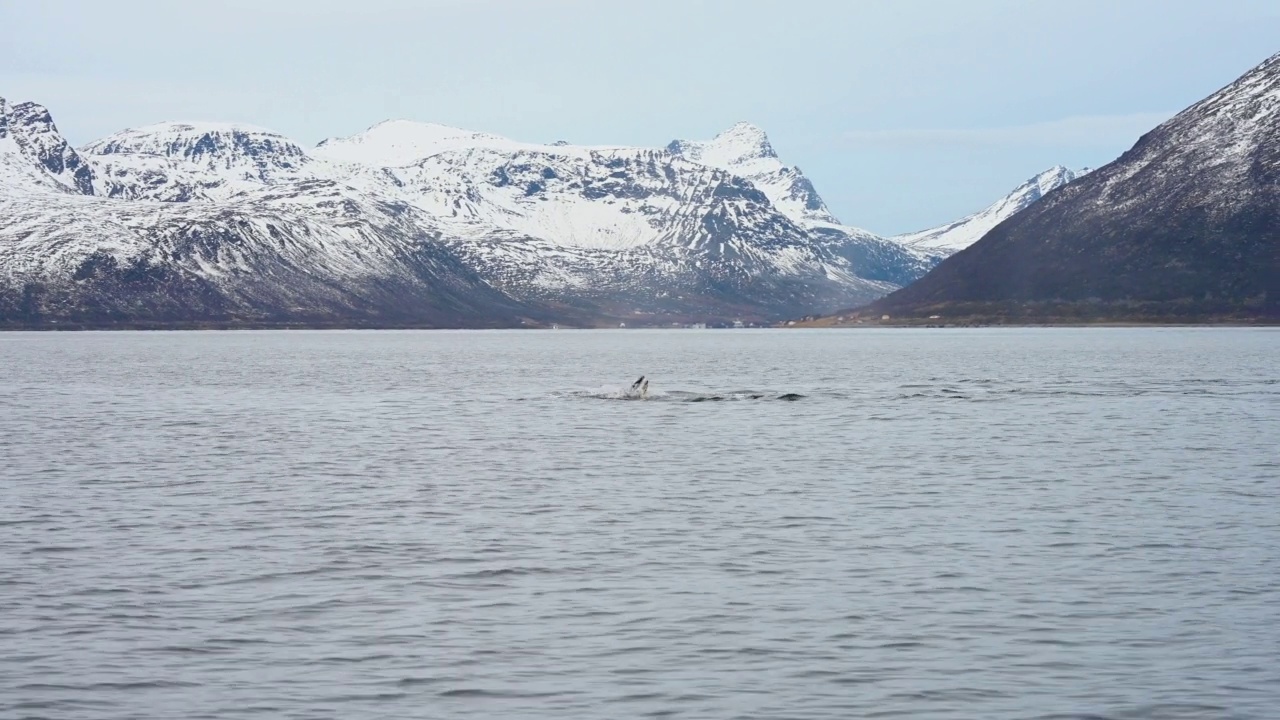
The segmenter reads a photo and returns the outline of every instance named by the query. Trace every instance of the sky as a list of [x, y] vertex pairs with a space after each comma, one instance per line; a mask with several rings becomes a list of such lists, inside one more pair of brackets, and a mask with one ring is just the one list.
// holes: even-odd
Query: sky
[[241, 122], [273, 129], [309, 146], [327, 137], [352, 135], [386, 118], [406, 118], [492, 132], [525, 141], [661, 146], [676, 138], [705, 139], [743, 119], [763, 127], [784, 162], [800, 166], [841, 221], [887, 235], [925, 229], [981, 209], [1041, 170], [1056, 165], [1096, 167], [1116, 158], [1144, 132], [1280, 51], [1280, 0], [618, 0], [0, 0], [0, 98], [46, 104], [62, 132], [77, 146], [121, 129], [168, 120]]

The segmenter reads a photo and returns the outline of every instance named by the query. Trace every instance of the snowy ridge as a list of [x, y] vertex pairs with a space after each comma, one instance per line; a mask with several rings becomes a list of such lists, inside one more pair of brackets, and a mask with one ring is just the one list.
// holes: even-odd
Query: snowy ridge
[[1034, 176], [1007, 195], [983, 210], [951, 223], [927, 230], [895, 236], [892, 240], [914, 248], [950, 254], [970, 246], [999, 224], [1030, 206], [1046, 194], [1087, 174], [1091, 169], [1071, 170], [1062, 166], [1056, 166]]

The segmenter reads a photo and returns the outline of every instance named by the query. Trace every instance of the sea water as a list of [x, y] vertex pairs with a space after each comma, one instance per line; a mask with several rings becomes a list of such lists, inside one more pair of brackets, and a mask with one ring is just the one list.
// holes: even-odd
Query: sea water
[[[0, 717], [9, 718], [862, 718], [1277, 718], [1280, 699], [1280, 331], [1264, 329], [927, 329], [828, 331], [197, 332], [0, 333]], [[643, 400], [627, 390], [643, 374], [651, 384]]]

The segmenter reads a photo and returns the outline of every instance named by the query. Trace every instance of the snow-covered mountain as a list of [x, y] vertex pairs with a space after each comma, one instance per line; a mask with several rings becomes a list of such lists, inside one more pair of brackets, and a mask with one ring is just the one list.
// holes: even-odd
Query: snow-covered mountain
[[777, 209], [808, 232], [817, 246], [856, 269], [860, 277], [903, 286], [923, 275], [946, 255], [929, 248], [913, 248], [895, 240], [887, 240], [861, 228], [842, 224], [829, 210], [812, 183], [798, 167], [784, 165], [763, 130], [749, 123], [740, 122], [709, 141], [674, 140], [666, 148], [674, 155], [726, 171], [747, 179], [764, 194]]
[[1072, 170], [1062, 166], [1055, 166], [1031, 178], [1008, 194], [985, 209], [948, 224], [922, 231], [895, 236], [891, 239], [914, 249], [950, 254], [970, 246], [1002, 222], [1025, 209], [1051, 191], [1087, 174], [1091, 169]]
[[439, 239], [444, 233], [427, 213], [321, 178], [271, 174], [298, 151], [290, 143], [260, 142], [241, 130], [172, 126], [165, 131], [117, 138], [76, 151], [65, 143], [43, 107], [28, 103], [11, 107], [0, 101], [0, 325], [159, 326], [178, 324], [258, 325], [263, 324], [492, 326], [546, 320], [549, 315], [498, 290], [482, 279]]
[[919, 276], [939, 258], [837, 223], [800, 170], [783, 166], [761, 131], [743, 124], [707, 143], [675, 143], [664, 149], [520, 143], [493, 135], [403, 120], [380, 123], [353, 137], [326, 140], [313, 150], [260, 127], [206, 123], [164, 123], [121, 132], [75, 150], [61, 137], [44, 107], [28, 103], [11, 107], [0, 100], [0, 322], [221, 322], [487, 325], [627, 317], [657, 322], [675, 318], [762, 319], [865, 302]]
[[839, 221], [832, 215], [812, 184], [797, 167], [783, 165], [763, 130], [749, 123], [740, 122], [709, 141], [695, 141], [675, 140], [668, 145], [668, 150], [678, 156], [713, 167], [722, 169], [752, 181], [780, 210], [798, 222], [839, 225]]
[[[679, 300], [691, 296], [704, 303], [749, 303], [751, 297], [768, 297], [795, 308], [846, 293], [877, 295], [896, 284], [869, 261], [859, 266], [834, 251], [804, 221], [779, 206], [753, 181], [724, 167], [683, 157], [667, 149], [522, 143], [490, 134], [401, 120], [381, 123], [354, 137], [322, 141], [313, 155], [363, 170], [350, 180], [456, 222], [457, 249], [496, 284], [524, 297], [577, 302], [637, 303], [641, 313], [682, 313]], [[896, 277], [914, 279], [928, 269], [926, 256], [893, 246], [902, 254]], [[868, 234], [871, 243], [885, 242]]]

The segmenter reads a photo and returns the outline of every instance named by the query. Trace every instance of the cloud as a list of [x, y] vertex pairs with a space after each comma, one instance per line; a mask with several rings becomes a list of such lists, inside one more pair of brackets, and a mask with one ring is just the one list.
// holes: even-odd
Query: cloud
[[845, 132], [841, 138], [851, 145], [1028, 147], [1032, 146], [1107, 147], [1134, 142], [1140, 136], [1173, 116], [1174, 112], [1147, 112], [1129, 114], [1072, 116], [1060, 119], [1019, 125], [978, 128], [956, 128], [857, 130]]

